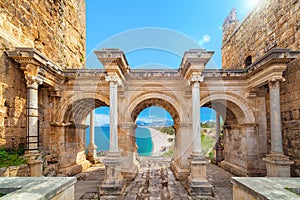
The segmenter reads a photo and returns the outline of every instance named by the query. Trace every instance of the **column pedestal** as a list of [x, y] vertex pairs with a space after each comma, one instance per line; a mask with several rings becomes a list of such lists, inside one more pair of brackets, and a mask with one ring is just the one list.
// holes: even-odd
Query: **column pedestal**
[[281, 154], [270, 154], [265, 158], [262, 159], [265, 161], [267, 170], [267, 176], [270, 177], [289, 177], [291, 176], [290, 167], [293, 163], [294, 165], [294, 161], [289, 160], [289, 157], [285, 155]]
[[108, 152], [107, 156], [106, 157], [103, 161], [105, 168], [106, 177], [102, 185], [98, 187], [98, 196], [102, 199], [111, 199], [116, 198], [116, 199], [120, 198], [124, 189], [124, 185], [123, 178], [121, 174], [121, 170], [120, 166], [122, 161], [121, 160], [121, 156], [119, 152]]
[[189, 166], [181, 166], [181, 161], [178, 161], [174, 160], [171, 164], [170, 166], [173, 172], [176, 179], [179, 180], [184, 180], [188, 177], [190, 173]]
[[191, 172], [189, 177], [188, 178], [188, 186], [187, 190], [191, 196], [198, 196], [202, 198], [208, 198], [213, 195], [212, 194], [212, 190], [213, 188], [211, 184], [207, 181], [206, 176], [206, 166], [208, 162], [203, 156], [193, 155], [192, 154], [191, 163]]
[[40, 152], [37, 150], [26, 150], [24, 154], [25, 159], [27, 159], [27, 164], [29, 165], [30, 171], [30, 177], [37, 177], [42, 175], [42, 172], [43, 160], [42, 160]]

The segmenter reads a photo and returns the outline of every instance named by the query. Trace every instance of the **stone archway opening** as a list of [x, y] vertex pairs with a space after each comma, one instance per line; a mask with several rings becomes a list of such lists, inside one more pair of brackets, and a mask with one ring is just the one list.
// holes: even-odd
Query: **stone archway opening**
[[138, 116], [135, 123], [137, 127], [135, 130], [135, 136], [137, 148], [137, 152], [139, 156], [158, 156], [171, 157], [173, 156], [174, 148], [175, 133], [176, 131], [174, 127], [174, 122], [169, 112], [167, 112], [164, 108], [157, 106], [152, 106], [143, 110]]
[[202, 106], [211, 108], [221, 115], [224, 122], [220, 147], [223, 151], [222, 154], [223, 158], [219, 162], [220, 166], [234, 174], [241, 176], [253, 176], [259, 166], [259, 159], [257, 141], [257, 135], [256, 126], [254, 122], [251, 117], [253, 113], [252, 113], [251, 109], [247, 109], [247, 105], [238, 99], [232, 98], [226, 95], [222, 98], [212, 95], [209, 100], [205, 99]]
[[200, 111], [201, 115], [200, 114], [201, 118], [200, 120], [201, 124], [201, 136], [202, 148], [202, 152], [205, 156], [209, 157], [212, 162], [217, 164], [219, 162], [223, 160], [222, 153], [223, 153], [222, 148], [222, 138], [223, 134], [222, 133], [223, 125], [224, 121], [221, 115], [215, 110], [211, 108], [207, 107], [201, 107]]
[[55, 149], [60, 155], [59, 162], [64, 174], [75, 174], [89, 167], [91, 163], [87, 161], [88, 155], [89, 150], [86, 150], [86, 129], [90, 126], [86, 122], [89, 115], [94, 109], [103, 106], [108, 106], [105, 102], [100, 99], [89, 97], [91, 98], [83, 98], [77, 99], [68, 103], [68, 105], [64, 105], [61, 110], [63, 118], [61, 124], [55, 127], [54, 130], [56, 133], [56, 137], [59, 137], [59, 141], [64, 141], [59, 143], [54, 143], [53, 146], [56, 145]]
[[[170, 116], [173, 120], [172, 128], [174, 128], [174, 132], [175, 132], [173, 141], [171, 142], [175, 142], [175, 146], [176, 146], [176, 143], [175, 134], [178, 132], [177, 127], [181, 126], [180, 125], [180, 116], [177, 108], [168, 101], [164, 99], [158, 98], [147, 98], [149, 99], [145, 99], [137, 104], [133, 109], [131, 113], [131, 120], [134, 122], [136, 122], [140, 113], [144, 110], [153, 106], [156, 106], [161, 108], [168, 112]], [[164, 147], [158, 146], [159, 150], [157, 151], [163, 150]], [[173, 152], [175, 156], [177, 150], [178, 149], [174, 148]]]

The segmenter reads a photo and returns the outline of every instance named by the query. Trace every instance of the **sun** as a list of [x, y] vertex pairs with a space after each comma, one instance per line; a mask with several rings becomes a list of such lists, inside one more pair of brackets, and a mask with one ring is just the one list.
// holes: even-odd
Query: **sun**
[[250, 11], [251, 10], [253, 9], [261, 2], [263, 1], [261, 0], [246, 0], [246, 5]]

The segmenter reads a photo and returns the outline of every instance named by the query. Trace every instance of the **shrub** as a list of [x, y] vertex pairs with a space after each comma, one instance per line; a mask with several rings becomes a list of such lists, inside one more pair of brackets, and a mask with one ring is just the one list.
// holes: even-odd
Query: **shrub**
[[18, 165], [25, 164], [26, 162], [26, 161], [21, 155], [24, 150], [22, 149], [15, 149], [6, 151], [5, 149], [1, 148], [0, 149], [0, 167], [16, 166]]

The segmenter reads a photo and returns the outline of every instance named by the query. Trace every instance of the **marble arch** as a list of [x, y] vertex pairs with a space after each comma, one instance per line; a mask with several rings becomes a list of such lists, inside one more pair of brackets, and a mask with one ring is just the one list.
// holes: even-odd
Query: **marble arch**
[[151, 92], [140, 95], [130, 106], [129, 105], [128, 111], [131, 115], [131, 119], [134, 123], [138, 116], [141, 111], [151, 106], [159, 106], [167, 110], [171, 115], [174, 121], [175, 126], [179, 124], [181, 120], [180, 119], [180, 106], [175, 98], [176, 97], [170, 97], [169, 95], [161, 93], [156, 93]]
[[[164, 70], [130, 69], [124, 53], [117, 49], [104, 49], [95, 53], [105, 69], [69, 69], [61, 70], [35, 49], [27, 48], [18, 48], [7, 52], [8, 56], [21, 65], [27, 81], [28, 103], [28, 110], [34, 113], [38, 110], [38, 105], [50, 105], [44, 108], [39, 119], [48, 127], [38, 131], [38, 115], [27, 115], [27, 119], [30, 125], [27, 131], [28, 151], [36, 155], [39, 145], [49, 149], [59, 155], [59, 167], [61, 172], [68, 175], [77, 173], [89, 165], [85, 153], [85, 145], [82, 143], [87, 125], [82, 123], [84, 119], [93, 108], [103, 105], [110, 105], [110, 148], [103, 162], [106, 167], [106, 177], [102, 190], [121, 188], [123, 179], [133, 179], [137, 173], [137, 166], [135, 142], [135, 125], [134, 121], [141, 110], [151, 105], [160, 105], [170, 112], [175, 121], [176, 131], [175, 158], [171, 165], [177, 179], [187, 179], [190, 193], [199, 191], [203, 185], [210, 194], [211, 186], [206, 179], [206, 161], [202, 153], [200, 131], [200, 106], [209, 106], [218, 111], [227, 123], [223, 128], [224, 132], [224, 160], [220, 162], [221, 166], [235, 174], [246, 176], [265, 176], [267, 171], [270, 175], [283, 165], [272, 165], [272, 157], [267, 157], [267, 120], [262, 117], [267, 115], [266, 104], [267, 97], [272, 103], [273, 113], [280, 116], [280, 83], [283, 79], [283, 73], [286, 69], [286, 65], [297, 57], [299, 53], [286, 49], [275, 49], [269, 52], [248, 68], [241, 70], [211, 70], [205, 68], [213, 53], [202, 49], [193, 49], [185, 52], [178, 70]], [[280, 118], [271, 117], [270, 122], [272, 138], [272, 152], [282, 152], [282, 142], [281, 135]], [[41, 142], [35, 139], [37, 134], [41, 134], [45, 139]], [[289, 173], [289, 165], [285, 165], [285, 172]], [[37, 93], [42, 89], [42, 97]], [[265, 97], [268, 91], [270, 96]]]
[[225, 93], [227, 94], [221, 93], [215, 93], [211, 94], [208, 96], [201, 99], [201, 106], [205, 106], [210, 107], [214, 109], [220, 113], [225, 121], [226, 121], [226, 115], [229, 113], [224, 112], [224, 109], [220, 108], [220, 110], [218, 110], [219, 106], [218, 105], [222, 104], [221, 106], [226, 108], [230, 110], [236, 119], [239, 124], [255, 124], [255, 118], [253, 112], [253, 111], [250, 107], [247, 102], [237, 95], [232, 93]]

